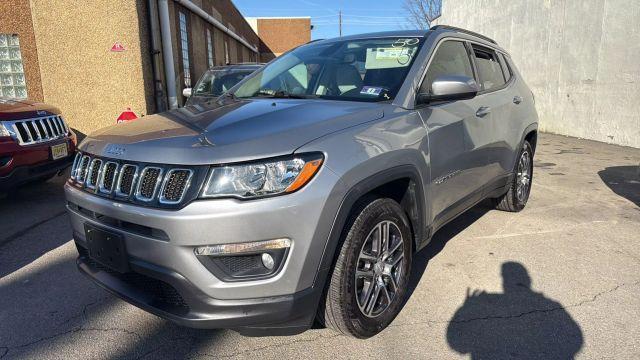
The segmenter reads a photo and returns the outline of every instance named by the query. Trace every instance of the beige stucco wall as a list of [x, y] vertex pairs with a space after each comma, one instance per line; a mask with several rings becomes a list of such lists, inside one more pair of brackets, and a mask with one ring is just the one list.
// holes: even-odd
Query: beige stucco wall
[[[100, 0], [88, 2], [76, 0], [31, 0], [32, 16], [45, 101], [60, 107], [71, 127], [85, 133], [115, 123], [117, 117], [128, 106], [140, 116], [153, 111], [152, 72], [149, 53], [147, 17], [145, 9], [145, 1], [117, 0]], [[111, 47], [116, 42], [121, 42], [127, 49], [123, 52], [110, 52]]]
[[438, 19], [438, 23], [466, 28], [492, 37], [511, 54], [536, 97], [536, 105], [540, 118], [540, 128], [545, 131], [623, 145], [640, 147], [640, 28], [640, 1], [636, 0], [473, 0], [443, 0], [442, 16]]
[[21, 54], [26, 81], [27, 89], [27, 95], [30, 100], [43, 101], [42, 87], [40, 81], [40, 71], [34, 34], [29, 0], [0, 0], [0, 34], [17, 34], [19, 37]]

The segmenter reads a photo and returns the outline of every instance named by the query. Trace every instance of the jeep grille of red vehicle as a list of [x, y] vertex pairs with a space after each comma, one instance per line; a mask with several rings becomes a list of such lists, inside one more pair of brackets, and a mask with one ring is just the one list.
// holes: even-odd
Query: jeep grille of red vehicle
[[6, 127], [13, 133], [12, 136], [17, 140], [20, 145], [28, 145], [45, 142], [65, 137], [69, 133], [69, 129], [62, 117], [57, 115], [55, 116], [50, 116], [6, 122]]

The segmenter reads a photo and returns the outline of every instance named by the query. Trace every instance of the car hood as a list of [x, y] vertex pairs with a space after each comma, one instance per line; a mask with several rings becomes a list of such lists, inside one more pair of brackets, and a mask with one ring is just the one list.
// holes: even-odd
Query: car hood
[[46, 104], [28, 100], [0, 97], [0, 121], [9, 121], [33, 118], [51, 115], [59, 115], [60, 111], [55, 107]]
[[79, 149], [93, 154], [133, 161], [190, 165], [237, 162], [291, 154], [299, 147], [321, 136], [383, 117], [382, 105], [372, 103], [298, 99], [261, 99], [239, 100], [226, 99], [210, 104], [199, 104], [144, 117], [140, 119], [102, 129], [92, 134], [83, 141]]

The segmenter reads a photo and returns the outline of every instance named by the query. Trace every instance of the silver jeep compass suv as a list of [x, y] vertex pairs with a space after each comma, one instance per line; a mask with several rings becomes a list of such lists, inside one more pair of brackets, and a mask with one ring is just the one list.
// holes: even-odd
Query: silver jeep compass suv
[[438, 26], [426, 31], [403, 31], [368, 34], [314, 42], [289, 51], [239, 83], [217, 99], [99, 130], [82, 141], [65, 191], [79, 257], [78, 268], [97, 283], [128, 302], [186, 327], [235, 329], [245, 334], [294, 334], [308, 329], [316, 320], [340, 332], [361, 338], [373, 336], [389, 325], [401, 309], [407, 289], [413, 253], [425, 246], [438, 228], [484, 199], [494, 199], [498, 209], [517, 212], [525, 206], [530, 192], [538, 124], [533, 97], [508, 53], [487, 37], [457, 28]]

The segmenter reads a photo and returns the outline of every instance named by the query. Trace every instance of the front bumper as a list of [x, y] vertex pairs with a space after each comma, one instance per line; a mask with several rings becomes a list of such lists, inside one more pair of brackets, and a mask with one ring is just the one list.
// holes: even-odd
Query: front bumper
[[[316, 281], [321, 259], [342, 195], [342, 186], [335, 174], [326, 167], [301, 191], [283, 196], [249, 201], [225, 199], [194, 201], [178, 211], [148, 208], [122, 203], [88, 194], [68, 184], [65, 189], [74, 237], [80, 253], [78, 264], [80, 270], [102, 286], [129, 302], [155, 314], [186, 326], [202, 328], [233, 328], [249, 335], [264, 328], [281, 330], [282, 335], [304, 331], [311, 325], [322, 290], [323, 281]], [[292, 244], [281, 270], [274, 276], [266, 279], [247, 281], [225, 282], [217, 278], [195, 257], [194, 248], [198, 246], [259, 241], [285, 237], [291, 239]], [[132, 273], [120, 274], [103, 267], [87, 256], [84, 228], [86, 223], [123, 235]], [[163, 287], [157, 280], [171, 287], [169, 299], [181, 298], [184, 302], [161, 302], [157, 293], [144, 293], [142, 284], [157, 283], [151, 288]], [[129, 277], [141, 277], [145, 279], [131, 282]]]
[[[73, 163], [74, 155], [76, 148], [76, 142], [75, 133], [74, 135], [65, 138], [41, 144], [25, 146], [20, 146], [12, 139], [0, 142], [0, 190], [7, 190], [35, 179], [52, 175], [67, 168]], [[51, 146], [60, 144], [67, 143], [68, 156], [64, 158], [55, 160], [51, 160]]]
[[87, 250], [77, 243], [79, 254], [77, 261], [78, 269], [103, 288], [124, 300], [142, 309], [183, 326], [195, 328], [231, 328], [245, 335], [251, 336], [272, 335], [291, 335], [300, 333], [308, 329], [313, 321], [322, 289], [317, 286], [291, 295], [272, 297], [235, 300], [220, 300], [212, 298], [199, 291], [188, 280], [178, 273], [138, 259], [130, 259], [131, 272], [123, 274], [115, 272], [97, 263], [88, 256]]

